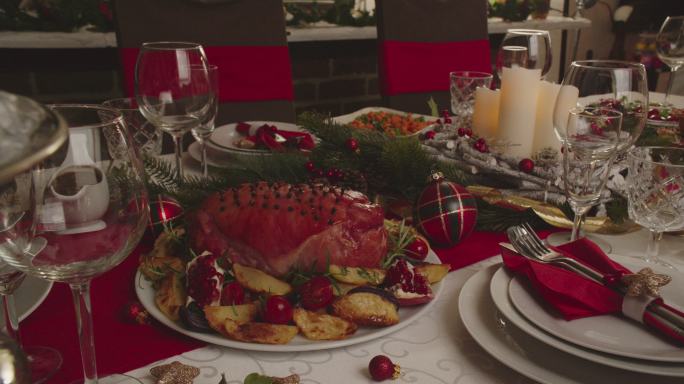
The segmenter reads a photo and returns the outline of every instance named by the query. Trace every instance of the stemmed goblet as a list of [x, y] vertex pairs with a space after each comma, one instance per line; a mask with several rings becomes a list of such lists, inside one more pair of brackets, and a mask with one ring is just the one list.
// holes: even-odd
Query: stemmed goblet
[[569, 111], [567, 124], [558, 131], [563, 138], [563, 182], [568, 201], [575, 215], [570, 241], [575, 241], [578, 237], [580, 225], [584, 216], [592, 206], [598, 203], [601, 197], [601, 193], [607, 180], [609, 170], [617, 153], [622, 121], [622, 113], [614, 110], [598, 108], [575, 108]]
[[551, 68], [552, 60], [551, 39], [548, 31], [527, 29], [509, 29], [503, 39], [498, 51], [496, 63], [498, 76], [500, 80], [503, 72], [503, 67], [511, 68], [517, 66], [529, 69], [541, 69], [541, 75], [543, 79]]
[[[201, 150], [201, 163], [203, 176], [208, 177], [208, 171], [206, 142], [209, 138], [215, 129], [215, 120], [218, 109], [218, 97], [219, 93], [218, 76], [218, 68], [214, 65], [208, 65], [207, 69], [208, 73], [208, 81], [206, 85], [213, 96], [206, 113], [201, 118], [200, 124], [192, 128], [192, 136], [199, 142]], [[199, 75], [194, 77], [204, 79], [203, 72], [205, 68], [201, 67], [193, 67], [193, 71], [200, 71]]]
[[125, 259], [142, 237], [149, 215], [148, 199], [143, 177], [142, 163], [131, 144], [120, 112], [114, 109], [91, 105], [56, 105], [49, 107], [65, 119], [69, 127], [69, 138], [56, 152], [27, 170], [13, 177], [13, 187], [7, 189], [0, 203], [0, 216], [16, 218], [0, 222], [0, 258], [13, 267], [29, 275], [48, 280], [69, 283], [76, 311], [80, 347], [86, 383], [97, 383], [97, 375], [90, 295], [90, 280], [111, 269]]
[[684, 229], [684, 148], [664, 147], [636, 147], [627, 154], [629, 166], [627, 178], [628, 210], [630, 218], [638, 224], [649, 230], [649, 239], [646, 252], [643, 257], [646, 262], [659, 264], [672, 267], [658, 258], [659, 242], [662, 232]]
[[202, 45], [186, 42], [149, 42], [143, 44], [137, 59], [135, 73], [135, 89], [136, 97], [141, 113], [159, 129], [170, 134], [174, 140], [177, 177], [180, 183], [183, 179], [183, 172], [181, 164], [182, 136], [201, 124], [205, 116], [209, 111], [215, 98], [209, 86], [209, 71], [206, 57]]
[[[622, 113], [622, 121], [617, 146], [617, 158], [619, 159], [628, 149], [632, 147], [642, 132], [646, 122], [648, 101], [648, 92], [645, 67], [641, 64], [627, 62], [594, 60], [596, 61], [575, 61], [570, 65], [564, 78], [554, 107], [553, 122], [556, 134], [564, 146], [567, 135], [569, 111], [575, 108], [600, 108], [614, 110]], [[547, 241], [551, 244], [557, 244], [564, 243], [574, 238], [566, 233], [559, 232], [548, 236]], [[610, 249], [610, 245], [598, 239], [594, 240], [604, 249]], [[574, 222], [581, 226], [581, 219], [578, 223], [576, 216]]]
[[664, 100], [664, 105], [669, 105], [667, 100], [671, 90], [677, 70], [684, 64], [684, 16], [669, 16], [663, 23], [656, 38], [656, 51], [659, 59], [671, 68], [671, 72]]

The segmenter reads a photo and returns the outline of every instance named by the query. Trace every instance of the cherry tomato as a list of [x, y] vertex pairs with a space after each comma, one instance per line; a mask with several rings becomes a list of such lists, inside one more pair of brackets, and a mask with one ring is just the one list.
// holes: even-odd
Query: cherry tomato
[[266, 302], [263, 315], [265, 321], [270, 323], [279, 324], [289, 324], [292, 320], [293, 312], [291, 304], [285, 297], [277, 295], [269, 297]]
[[243, 288], [239, 283], [234, 281], [223, 286], [221, 297], [221, 305], [239, 305], [244, 304], [244, 292]]
[[323, 276], [315, 276], [301, 286], [300, 291], [300, 303], [303, 308], [310, 310], [316, 310], [327, 306], [334, 299], [334, 294], [332, 285], [329, 279]]
[[405, 249], [407, 256], [413, 259], [422, 261], [426, 258], [428, 254], [429, 248], [428, 244], [420, 237], [416, 237], [412, 242], [407, 245]]

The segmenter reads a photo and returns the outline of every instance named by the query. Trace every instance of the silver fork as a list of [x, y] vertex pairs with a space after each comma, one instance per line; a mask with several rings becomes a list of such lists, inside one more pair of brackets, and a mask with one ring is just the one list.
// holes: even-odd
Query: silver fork
[[526, 223], [522, 226], [515, 226], [508, 228], [507, 233], [514, 247], [519, 247], [522, 252], [540, 261], [547, 263], [556, 263], [563, 264], [578, 272], [582, 273], [588, 277], [601, 283], [603, 282], [603, 274], [571, 258], [564, 256], [558, 252], [552, 250], [545, 245], [529, 225]]
[[[604, 278], [603, 274], [571, 258], [566, 257], [559, 253], [548, 248], [536, 234], [529, 224], [526, 223], [521, 226], [514, 226], [507, 229], [507, 233], [510, 240], [516, 250], [525, 256], [532, 257], [542, 262], [558, 264], [583, 275], [601, 284], [605, 284]], [[655, 304], [649, 305], [648, 310], [663, 322], [669, 323], [672, 329], [681, 335], [684, 330], [684, 318], [655, 302]], [[613, 288], [623, 295], [627, 292], [624, 286], [619, 285]]]

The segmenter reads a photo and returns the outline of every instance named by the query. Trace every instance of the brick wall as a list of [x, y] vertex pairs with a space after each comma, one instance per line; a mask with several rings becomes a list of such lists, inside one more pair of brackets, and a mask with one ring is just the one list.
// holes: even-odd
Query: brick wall
[[377, 68], [377, 48], [375, 40], [347, 40], [349, 41], [290, 43], [290, 50], [293, 72], [295, 99], [295, 106], [298, 113], [305, 110], [315, 110], [333, 115], [345, 114], [367, 106], [380, 105], [380, 97], [378, 91]]

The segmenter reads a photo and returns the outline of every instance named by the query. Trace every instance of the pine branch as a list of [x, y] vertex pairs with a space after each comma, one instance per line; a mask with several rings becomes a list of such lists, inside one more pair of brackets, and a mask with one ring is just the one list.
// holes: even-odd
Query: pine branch
[[476, 227], [478, 230], [493, 231], [504, 231], [508, 228], [514, 225], [519, 225], [527, 222], [535, 228], [548, 228], [549, 225], [536, 215], [532, 209], [527, 209], [523, 211], [518, 211], [490, 204], [481, 199], [477, 199], [478, 215]]

